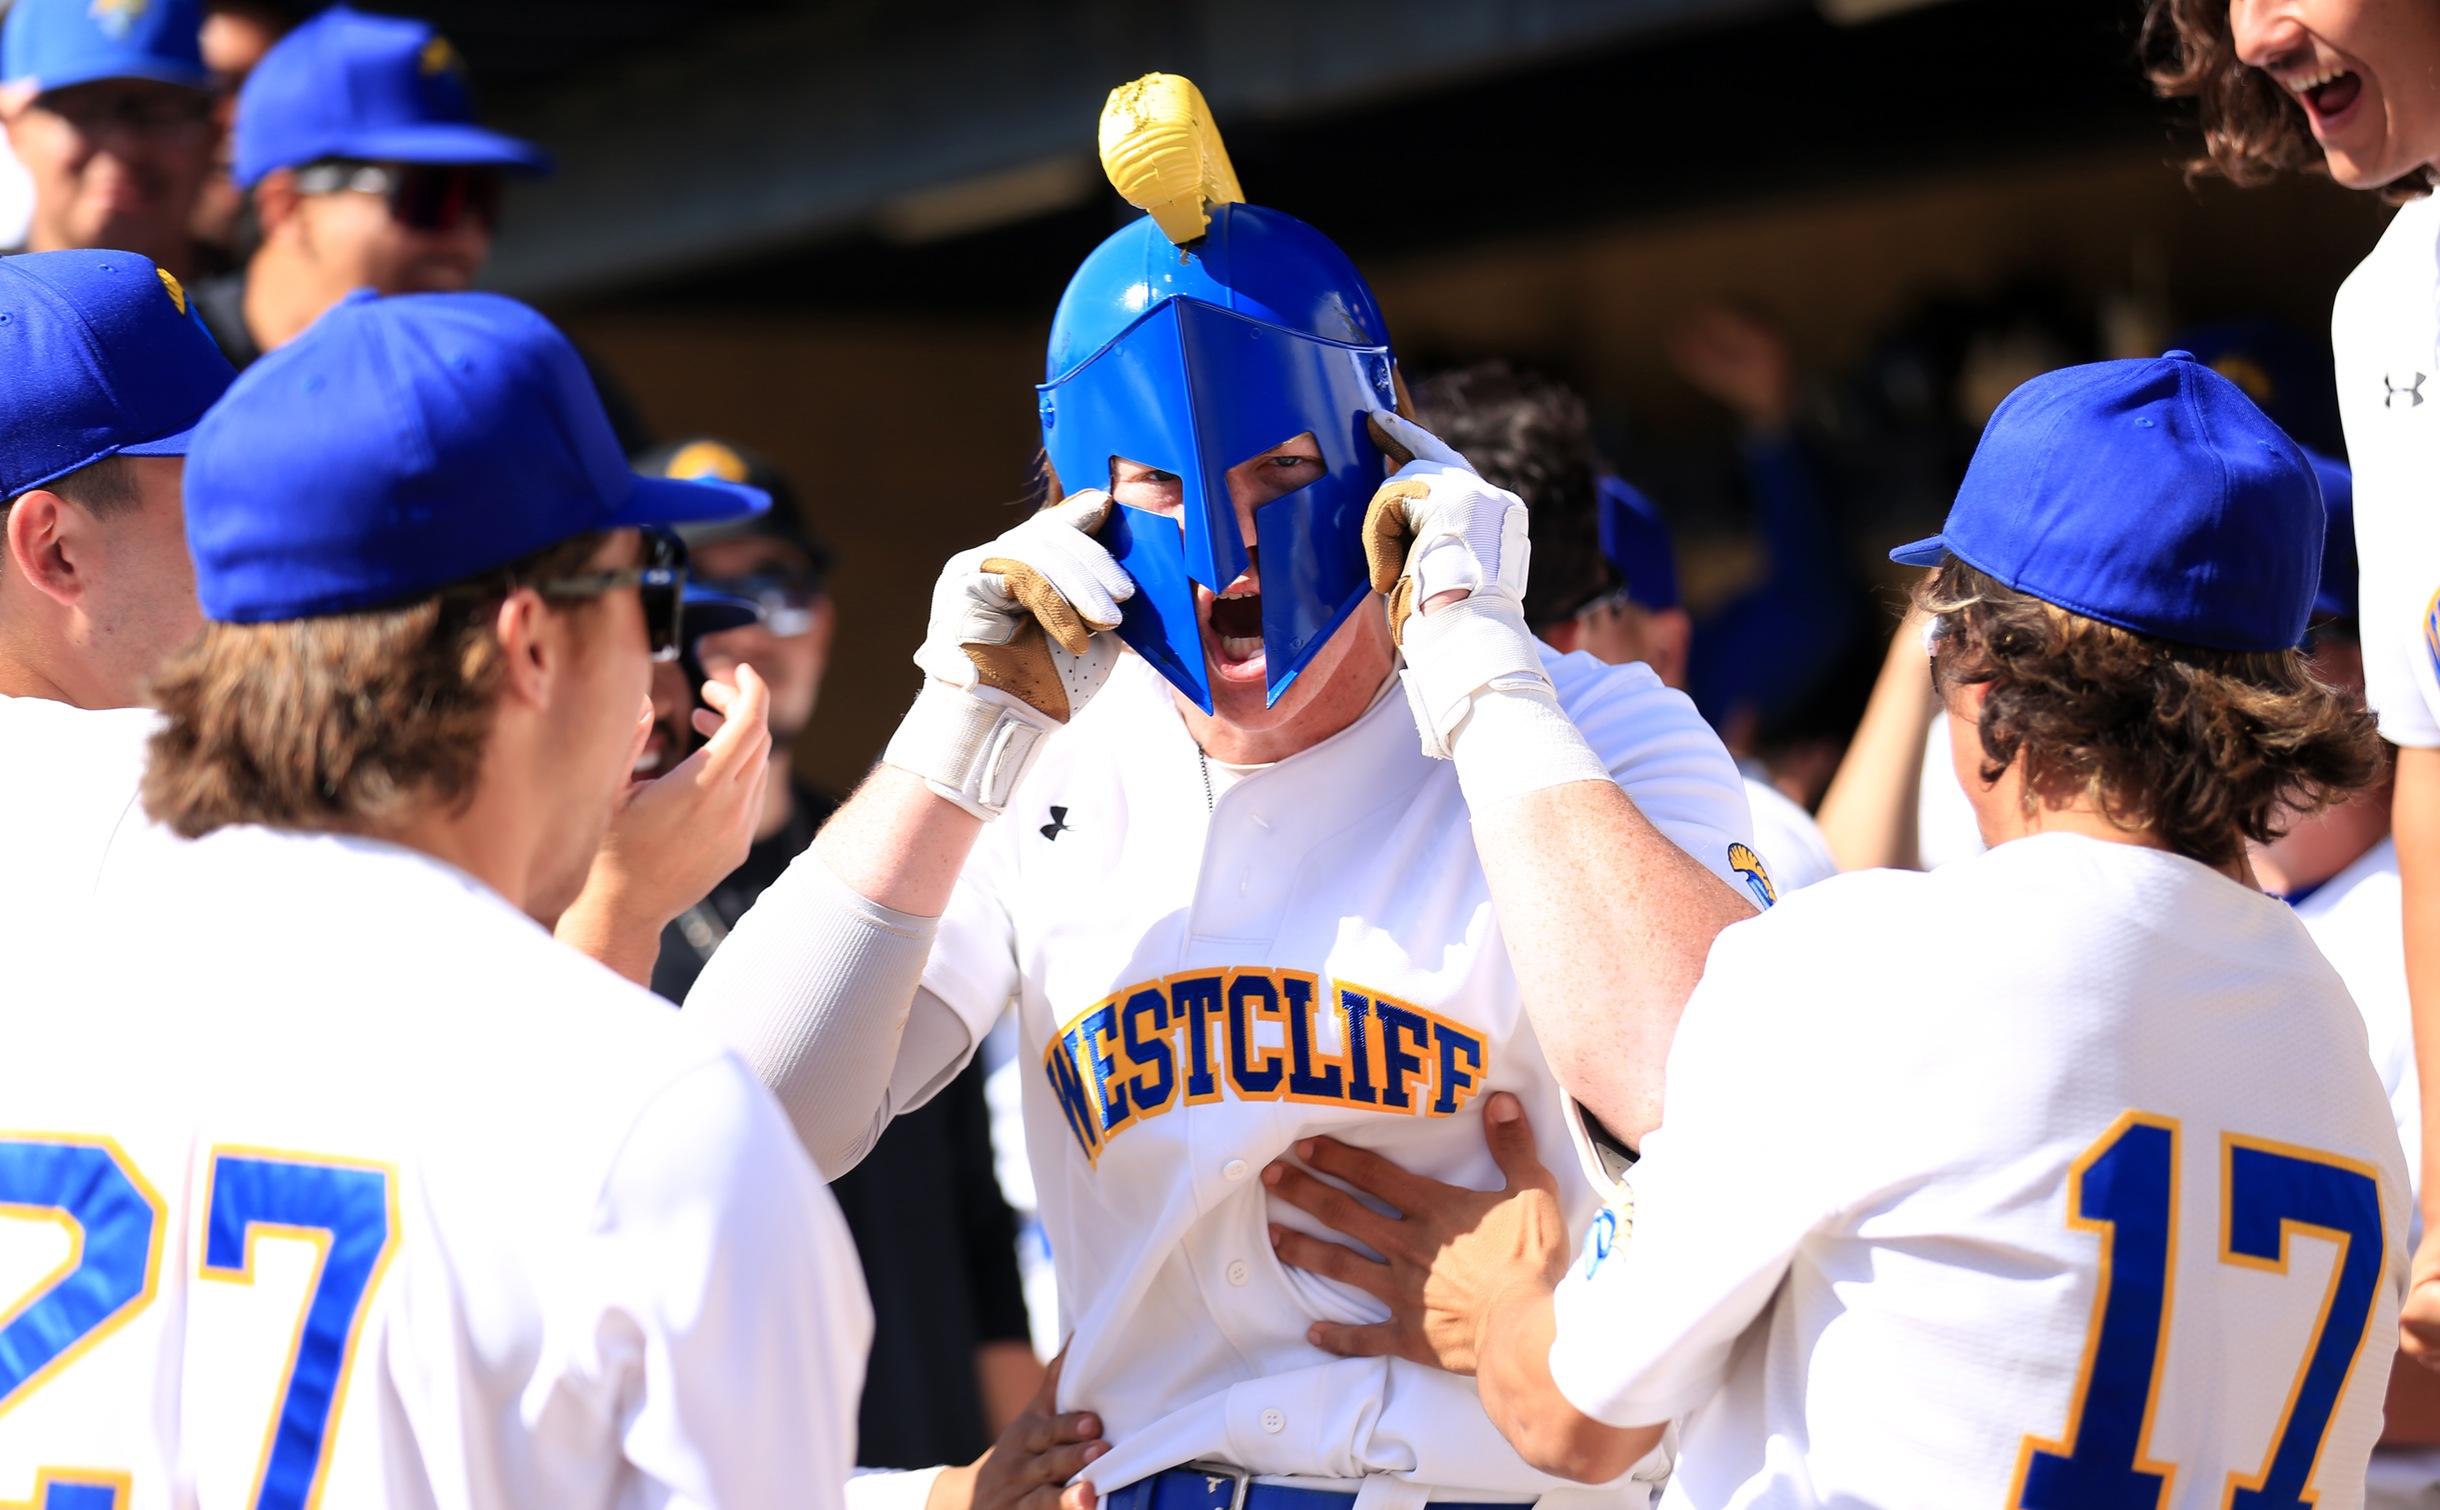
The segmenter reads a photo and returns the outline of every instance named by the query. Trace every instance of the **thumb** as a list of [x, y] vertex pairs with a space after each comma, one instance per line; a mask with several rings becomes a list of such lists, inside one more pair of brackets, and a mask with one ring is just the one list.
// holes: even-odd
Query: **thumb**
[[1045, 1416], [1057, 1414], [1057, 1397], [1060, 1378], [1069, 1343], [1063, 1343], [1059, 1352], [1048, 1364], [1041, 1383], [1029, 1404], [1029, 1410]]
[[1088, 535], [1096, 533], [1111, 509], [1113, 500], [1107, 492], [1097, 489], [1085, 489], [1068, 495], [1049, 512], [1064, 522]]
[[1535, 1138], [1521, 1102], [1512, 1094], [1501, 1090], [1486, 1098], [1484, 1113], [1486, 1139], [1497, 1166], [1501, 1169], [1509, 1191], [1531, 1188], [1557, 1188], [1554, 1178], [1538, 1160]]

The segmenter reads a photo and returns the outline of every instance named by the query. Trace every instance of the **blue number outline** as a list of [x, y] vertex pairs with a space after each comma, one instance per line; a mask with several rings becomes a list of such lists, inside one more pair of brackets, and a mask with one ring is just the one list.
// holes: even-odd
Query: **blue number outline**
[[[2310, 1505], [2304, 1494], [2324, 1450], [2329, 1429], [2363, 1349], [2379, 1299], [2386, 1244], [2377, 1168], [2344, 1156], [2267, 1139], [2223, 1133], [2220, 1261], [2277, 1275], [2288, 1274], [2291, 1238], [2300, 1233], [2334, 1242], [2339, 1250], [2310, 1337], [2258, 1475], [2230, 1472], [2222, 1501], [2225, 1508]], [[2319, 1221], [2295, 1209], [2299, 1193], [2353, 1204], [2361, 1232]], [[2320, 1190], [2271, 1192], [2262, 1190], [2265, 1179], [2279, 1175], [2320, 1179]], [[2360, 1291], [2363, 1304], [2341, 1316], [2337, 1309], [2344, 1291]], [[2299, 1432], [2312, 1424], [2311, 1448], [2298, 1467]], [[2353, 1330], [2351, 1343], [2329, 1329], [2334, 1318]], [[2309, 1391], [2328, 1394], [2326, 1405], [2316, 1401], [2297, 1414]], [[2344, 1363], [2333, 1357], [2333, 1348], [2343, 1346]]]
[[[199, 1279], [251, 1285], [256, 1238], [266, 1235], [304, 1240], [316, 1248], [312, 1281], [298, 1319], [260, 1456], [251, 1504], [308, 1510], [319, 1503], [329, 1465], [332, 1429], [343, 1411], [355, 1351], [371, 1299], [400, 1243], [396, 1170], [392, 1164], [243, 1146], [217, 1146], [211, 1151], [209, 1186], [204, 1204], [205, 1240]], [[361, 1250], [361, 1233], [315, 1222], [277, 1220], [224, 1207], [222, 1195], [236, 1184], [349, 1174], [372, 1175], [380, 1181], [382, 1222], [380, 1242], [368, 1258]], [[345, 1286], [359, 1272], [362, 1280], [345, 1299], [344, 1334], [334, 1349], [329, 1338], [333, 1281]], [[341, 1247], [348, 1249], [342, 1271], [334, 1277], [332, 1258]], [[307, 1394], [328, 1391], [322, 1406], [299, 1394], [300, 1374]], [[232, 1202], [273, 1194], [266, 1188], [251, 1188]], [[296, 1483], [300, 1455], [307, 1466], [301, 1486]], [[361, 1200], [361, 1195], [342, 1191], [342, 1200]], [[224, 1171], [239, 1179], [224, 1185]]]
[[[49, 1353], [0, 1390], [0, 1413], [6, 1412], [139, 1314], [157, 1294], [167, 1225], [166, 1204], [119, 1144], [110, 1137], [39, 1132], [0, 1133], [0, 1213], [59, 1224], [68, 1230], [72, 1244], [67, 1258], [0, 1315], [0, 1371], [8, 1368], [8, 1334], [23, 1325], [42, 1326], [45, 1311], [56, 1299], [60, 1310], [74, 1310], [77, 1291], [70, 1289], [97, 1259], [91, 1236], [98, 1226], [105, 1246], [132, 1235], [115, 1229], [139, 1213], [127, 1209], [96, 1213], [96, 1200], [140, 1206], [145, 1261], [140, 1285], [131, 1292], [103, 1296], [109, 1307], [53, 1343]], [[117, 1507], [133, 1492], [131, 1476], [118, 1470], [47, 1466], [38, 1469], [30, 1506], [34, 1510], [66, 1510], [90, 1506]], [[32, 1150], [63, 1154], [101, 1155], [102, 1164], [89, 1167], [82, 1188], [53, 1201], [16, 1198], [33, 1193], [13, 1185], [10, 1155]], [[104, 1173], [116, 1177], [116, 1188], [98, 1188], [94, 1178]]]
[[0, 1510], [115, 1510], [133, 1500], [133, 1480], [130, 1472], [95, 1469], [67, 1469], [48, 1467], [38, 1470], [31, 1500], [0, 1505]]
[[[2074, 1473], [2096, 1446], [2087, 1429], [2091, 1387], [2108, 1341], [2123, 1346], [2141, 1334], [2147, 1324], [2145, 1315], [2112, 1314], [2113, 1302], [2127, 1303], [2130, 1294], [2119, 1273], [2121, 1221], [2088, 1212], [2087, 1179], [2096, 1167], [2126, 1146], [2139, 1128], [2165, 1135], [2165, 1200], [2158, 1208], [2167, 1218], [2159, 1247], [2159, 1305], [2149, 1318], [2149, 1351], [2143, 1410], [2124, 1469], [2130, 1499], [2142, 1504], [2140, 1479], [2156, 1480], [2149, 1502], [2154, 1507], [2167, 1500], [2177, 1466], [2152, 1458], [2151, 1439], [2165, 1371], [2165, 1342], [2173, 1310], [2176, 1275], [2180, 1124], [2177, 1119], [2129, 1109], [2073, 1161], [2068, 1172], [2068, 1227], [2097, 1234], [2101, 1248], [2096, 1294], [2064, 1432], [2056, 1441], [2025, 1435], [2008, 1503], [2023, 1510], [2043, 1510], [2054, 1501], [2027, 1499]], [[2060, 1506], [2093, 1507], [2089, 1485], [2058, 1484], [2069, 1495]], [[2148, 1250], [2139, 1257], [2149, 1264], [2152, 1256]], [[2142, 1274], [2122, 1276], [2140, 1283]]]

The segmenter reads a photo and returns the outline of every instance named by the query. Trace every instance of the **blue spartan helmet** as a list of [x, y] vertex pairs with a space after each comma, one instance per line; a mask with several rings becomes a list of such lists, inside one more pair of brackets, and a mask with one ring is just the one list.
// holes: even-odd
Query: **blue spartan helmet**
[[1312, 228], [1286, 214], [1245, 204], [1214, 205], [1206, 237], [1180, 248], [1146, 215], [1109, 237], [1079, 266], [1056, 311], [1039, 399], [1044, 449], [1066, 488], [1106, 487], [1117, 457], [1170, 472], [1182, 479], [1183, 519], [1123, 506], [1113, 510], [1101, 539], [1138, 586], [1118, 631], [1126, 642], [1208, 713], [1212, 703], [1193, 590], [1197, 582], [1218, 593], [1244, 571], [1250, 559], [1226, 482], [1228, 470], [1308, 431], [1316, 438], [1327, 471], [1320, 479], [1255, 510], [1268, 704], [1273, 704], [1370, 590], [1360, 531], [1367, 505], [1384, 478], [1383, 458], [1366, 429], [1367, 414], [1395, 409], [1391, 353], [1375, 298], [1344, 253]]

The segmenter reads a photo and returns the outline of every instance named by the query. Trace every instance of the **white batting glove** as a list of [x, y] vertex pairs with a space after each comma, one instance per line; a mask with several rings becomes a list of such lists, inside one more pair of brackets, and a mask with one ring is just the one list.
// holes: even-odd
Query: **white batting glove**
[[937, 794], [986, 819], [999, 816], [1046, 736], [1081, 710], [1101, 688], [1122, 651], [1114, 631], [1135, 585], [1094, 535], [1113, 505], [1107, 494], [1088, 490], [1034, 515], [987, 545], [952, 556], [935, 585], [927, 637], [913, 658], [928, 680], [882, 757], [885, 762], [922, 776]]
[[[1367, 511], [1364, 540], [1375, 589], [1388, 595], [1391, 625], [1405, 662], [1401, 675], [1427, 756], [1455, 759], [1471, 807], [1570, 781], [1607, 778], [1607, 772], [1560, 707], [1522, 608], [1530, 561], [1527, 508], [1517, 496], [1486, 483], [1461, 456], [1423, 428], [1393, 413], [1372, 415], [1374, 439], [1401, 467], [1376, 494]], [[1466, 596], [1434, 605], [1434, 600], [1453, 591]]]

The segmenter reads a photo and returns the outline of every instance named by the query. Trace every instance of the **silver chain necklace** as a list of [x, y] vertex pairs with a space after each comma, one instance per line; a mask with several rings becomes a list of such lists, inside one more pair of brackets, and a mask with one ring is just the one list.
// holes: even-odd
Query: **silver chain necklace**
[[1208, 755], [1198, 743], [1198, 759], [1207, 802], [1207, 816], [1216, 814], [1216, 805]]

